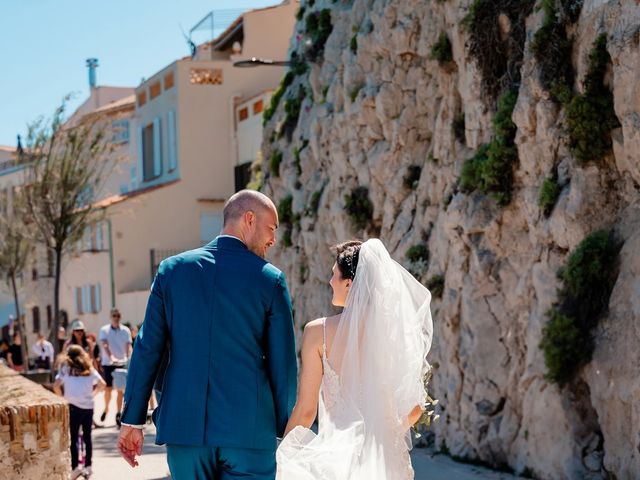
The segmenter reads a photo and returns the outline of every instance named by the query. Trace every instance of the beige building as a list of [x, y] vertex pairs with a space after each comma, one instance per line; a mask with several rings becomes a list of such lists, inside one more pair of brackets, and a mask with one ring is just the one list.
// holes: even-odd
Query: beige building
[[[105, 115], [129, 133], [123, 135], [112, 173], [99, 197], [97, 206], [106, 209], [107, 219], [88, 231], [76, 253], [67, 257], [62, 271], [61, 304], [69, 319], [81, 318], [93, 333], [109, 320], [109, 309], [115, 305], [121, 310], [124, 322], [139, 323], [143, 321], [150, 284], [160, 261], [170, 255], [208, 243], [222, 229], [222, 207], [229, 196], [246, 185], [248, 165], [258, 156], [262, 137], [262, 109], [268, 105], [271, 90], [278, 85], [284, 73], [283, 67], [235, 68], [233, 62], [253, 57], [272, 59], [285, 59], [293, 30], [298, 2], [293, 0], [276, 6], [245, 12], [214, 40], [198, 47], [193, 57], [179, 59], [148, 78], [134, 90], [124, 89], [111, 96], [97, 86], [101, 99], [91, 98], [72, 116], [73, 121], [95, 114]], [[27, 300], [27, 328], [31, 331], [33, 302]]]

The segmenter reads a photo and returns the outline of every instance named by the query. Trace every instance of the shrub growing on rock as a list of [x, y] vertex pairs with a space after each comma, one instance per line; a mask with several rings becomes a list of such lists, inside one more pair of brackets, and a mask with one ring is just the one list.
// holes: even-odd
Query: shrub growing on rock
[[422, 171], [422, 167], [419, 165], [411, 165], [407, 167], [407, 171], [403, 179], [403, 184], [406, 189], [410, 190], [414, 190], [417, 188], [421, 175]]
[[274, 177], [280, 177], [280, 165], [282, 161], [283, 156], [282, 152], [276, 150], [271, 154], [269, 164], [270, 169], [271, 173]]
[[466, 144], [466, 130], [465, 115], [463, 111], [455, 116], [452, 122], [451, 128], [453, 133], [456, 140], [462, 144]]
[[560, 188], [555, 178], [548, 178], [544, 180], [540, 191], [538, 203], [544, 214], [547, 218], [551, 213], [555, 205], [560, 194]]
[[433, 297], [437, 298], [441, 298], [444, 292], [444, 288], [445, 278], [443, 275], [434, 275], [427, 281], [426, 286], [430, 291]]
[[468, 191], [478, 190], [484, 193], [488, 193], [502, 205], [508, 204], [511, 200], [513, 165], [517, 160], [517, 150], [514, 143], [516, 127], [511, 118], [517, 99], [517, 91], [509, 90], [499, 97], [497, 112], [493, 121], [494, 135], [490, 143], [480, 147], [474, 156], [464, 164], [461, 174], [460, 185], [463, 190]]
[[327, 40], [332, 31], [333, 27], [331, 21], [331, 9], [322, 9], [322, 10], [309, 13], [305, 18], [306, 33], [312, 44], [306, 49], [306, 56], [310, 61], [315, 62], [321, 57], [324, 52], [324, 47]]
[[345, 211], [349, 216], [354, 226], [359, 230], [365, 229], [372, 222], [373, 212], [373, 205], [369, 197], [369, 192], [367, 187], [361, 187], [363, 186], [354, 188], [351, 193], [345, 195]]
[[422, 243], [412, 246], [405, 251], [405, 256], [408, 261], [413, 263], [420, 262], [428, 262], [429, 258], [429, 251], [428, 247], [425, 243]]
[[435, 44], [431, 47], [430, 58], [437, 61], [442, 66], [452, 61], [453, 59], [452, 48], [451, 43], [448, 37], [445, 32], [442, 32], [439, 37]]
[[566, 265], [558, 274], [562, 284], [559, 294], [559, 302], [547, 312], [549, 321], [543, 330], [542, 340], [540, 346], [544, 353], [547, 376], [550, 380], [562, 385], [572, 380], [582, 366], [590, 361], [594, 347], [593, 331], [608, 305], [610, 295], [616, 280], [618, 271], [618, 255], [621, 245], [610, 231], [601, 230], [588, 235], [570, 255]]
[[280, 225], [283, 226], [283, 233], [282, 238], [284, 246], [288, 247], [292, 246], [292, 234], [294, 223], [296, 223], [296, 215], [294, 215], [292, 206], [293, 200], [291, 195], [286, 195], [279, 203], [277, 208]]
[[[526, 33], [525, 21], [533, 9], [536, 0], [474, 0], [469, 7], [469, 12], [463, 21], [463, 25], [469, 33], [468, 45], [471, 54], [476, 60], [482, 75], [482, 84], [484, 92], [492, 101], [506, 88], [510, 88], [519, 85]], [[510, 29], [506, 38], [500, 30], [500, 24], [498, 20], [501, 14], [506, 15], [510, 23]]]
[[620, 124], [615, 114], [613, 95], [604, 83], [607, 66], [611, 60], [606, 47], [607, 43], [606, 34], [601, 34], [596, 39], [589, 57], [589, 65], [587, 74], [584, 81], [584, 93], [573, 97], [567, 108], [567, 125], [569, 136], [570, 147], [579, 163], [584, 163], [601, 159], [612, 148], [611, 129], [617, 128]]

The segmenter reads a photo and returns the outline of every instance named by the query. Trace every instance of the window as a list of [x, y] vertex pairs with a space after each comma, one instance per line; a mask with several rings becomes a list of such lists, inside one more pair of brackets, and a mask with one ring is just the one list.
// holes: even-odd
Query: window
[[130, 135], [129, 134], [129, 119], [123, 119], [121, 120], [116, 120], [112, 122], [113, 138], [113, 143], [120, 144], [128, 143]]
[[256, 115], [262, 112], [263, 110], [264, 104], [262, 99], [260, 100], [259, 100], [253, 104], [253, 114]]
[[174, 85], [174, 72], [169, 72], [171, 73], [167, 73], [164, 77], [164, 89], [165, 91], [173, 87]]
[[[101, 311], [102, 304], [101, 303], [101, 283], [96, 283], [74, 288], [74, 294], [77, 314], [98, 313]], [[61, 316], [63, 315], [61, 310]]]
[[251, 181], [251, 162], [247, 162], [234, 167], [235, 185], [235, 192], [245, 189], [247, 184]]
[[33, 329], [33, 333], [41, 332], [40, 331], [40, 313], [39, 308], [40, 307], [36, 306], [32, 308]]
[[248, 113], [248, 109], [249, 108], [245, 107], [239, 110], [239, 121], [243, 121], [247, 119], [249, 115]]
[[161, 85], [159, 80], [151, 85], [149, 90], [150, 94], [150, 99], [152, 100], [159, 96], [161, 93]]
[[141, 107], [146, 104], [147, 98], [146, 91], [141, 91], [137, 96], [138, 106]]
[[156, 118], [153, 122], [141, 128], [140, 141], [140, 146], [142, 159], [143, 175], [143, 181], [149, 181], [161, 175], [161, 154], [160, 119]]
[[213, 69], [195, 68], [190, 69], [190, 83], [200, 85], [221, 85], [223, 82], [223, 73], [221, 69]]
[[223, 224], [223, 218], [222, 214], [218, 213], [202, 213], [200, 217], [200, 221], [201, 239], [202, 243], [208, 243], [214, 238], [219, 235], [222, 230]]
[[68, 326], [68, 312], [67, 314], [66, 310], [60, 310], [60, 326], [64, 327], [66, 329]]
[[177, 167], [177, 136], [176, 125], [175, 112], [172, 110], [168, 112], [167, 123], [168, 145], [168, 157], [169, 166], [168, 164], [169, 171], [174, 171]]
[[50, 329], [52, 324], [52, 309], [51, 305], [47, 305], [46, 309], [47, 319], [47, 328]]

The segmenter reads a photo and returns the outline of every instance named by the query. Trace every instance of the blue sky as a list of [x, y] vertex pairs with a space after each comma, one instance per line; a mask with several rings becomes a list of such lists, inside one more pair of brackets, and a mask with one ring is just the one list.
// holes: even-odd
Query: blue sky
[[[27, 124], [42, 115], [49, 116], [66, 93], [76, 93], [75, 99], [70, 106], [75, 107], [87, 97], [89, 88], [85, 59], [95, 57], [99, 59], [97, 78], [99, 85], [122, 86], [137, 86], [143, 77], [148, 77], [173, 61], [189, 53], [179, 26], [187, 31], [210, 11], [254, 8], [281, 3], [278, 0], [0, 0], [0, 145], [15, 145], [17, 133], [25, 133]], [[195, 32], [193, 39], [198, 43], [207, 40], [207, 32]]]

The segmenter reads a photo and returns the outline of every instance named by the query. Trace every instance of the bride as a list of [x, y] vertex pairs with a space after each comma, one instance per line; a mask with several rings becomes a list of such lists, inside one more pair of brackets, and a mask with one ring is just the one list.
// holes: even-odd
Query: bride
[[[297, 401], [286, 429], [285, 436], [277, 451], [277, 480], [384, 480], [414, 479], [409, 455], [410, 443], [409, 428], [421, 417], [426, 397], [423, 379], [429, 367], [426, 358], [431, 344], [432, 324], [429, 306], [431, 296], [428, 290], [392, 258], [378, 238], [364, 242], [352, 241], [335, 246], [337, 255], [330, 284], [333, 291], [333, 304], [344, 308], [341, 314], [312, 321], [305, 327], [301, 355], [302, 363]], [[318, 435], [310, 430], [317, 413], [319, 418]]]

